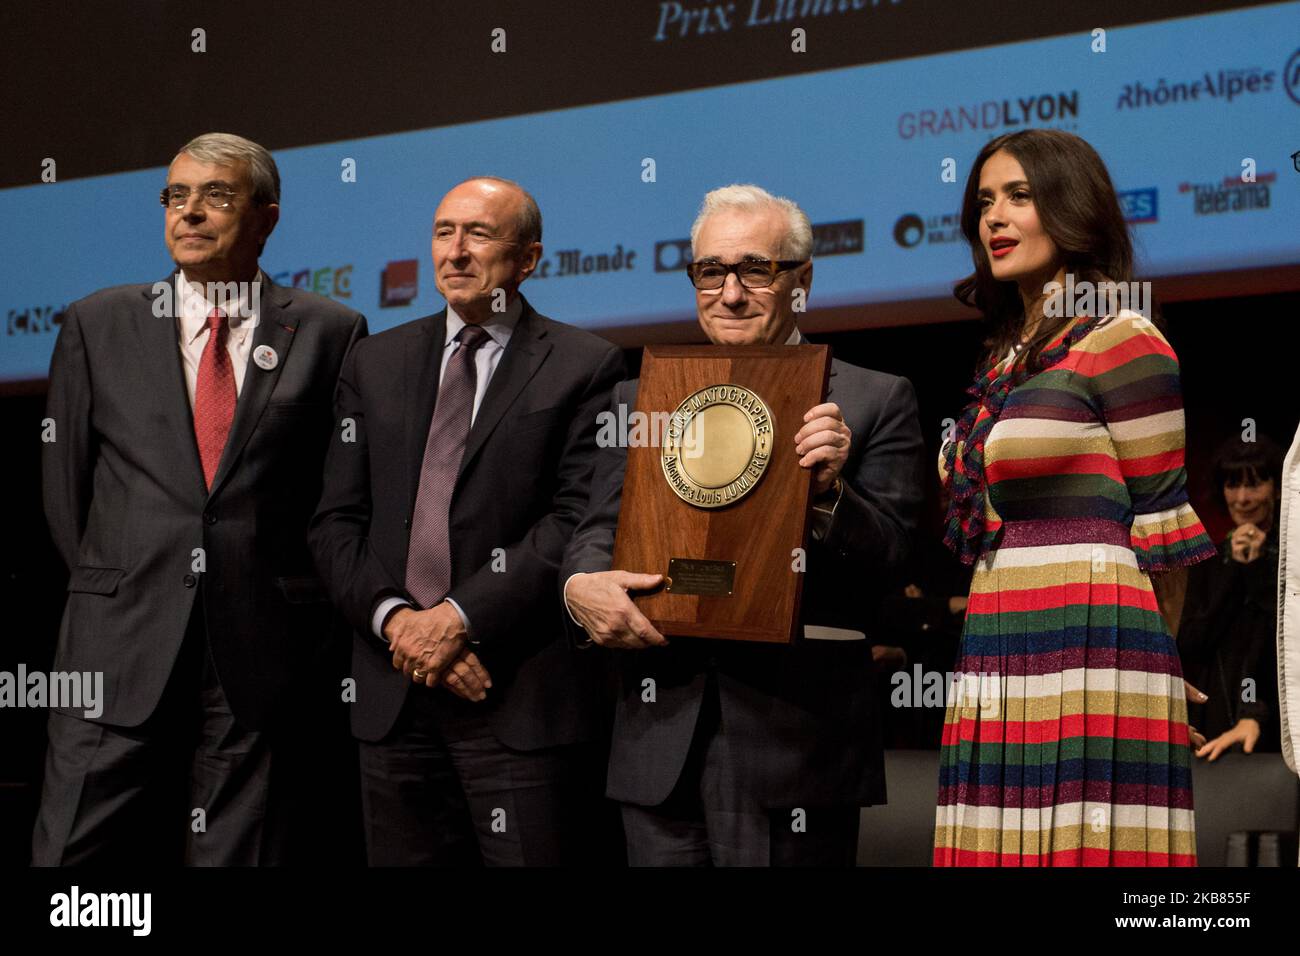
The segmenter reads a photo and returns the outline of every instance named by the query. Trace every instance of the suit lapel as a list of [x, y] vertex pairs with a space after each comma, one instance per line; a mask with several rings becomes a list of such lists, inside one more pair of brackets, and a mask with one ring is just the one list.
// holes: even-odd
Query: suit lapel
[[[232, 424], [210, 492], [214, 496], [235, 466], [239, 456], [255, 429], [286, 363], [296, 328], [295, 317], [291, 316], [292, 291], [274, 284], [266, 274], [261, 273], [261, 299], [258, 317], [245, 373]], [[256, 351], [261, 346], [270, 346], [279, 358], [273, 369], [265, 370], [250, 360]]]
[[552, 347], [545, 340], [546, 332], [537, 315], [525, 300], [521, 316], [493, 375], [468, 436], [465, 452], [458, 472], [458, 480], [472, 462], [505, 413], [537, 371]]
[[406, 350], [404, 362], [405, 410], [406, 461], [408, 478], [408, 513], [413, 515], [425, 450], [439, 386], [442, 353], [446, 338], [446, 309], [420, 322], [411, 347]]
[[[832, 359], [829, 372], [828, 380], [826, 402], [832, 401], [831, 397], [833, 393], [835, 384], [834, 379], [837, 374], [834, 359]], [[799, 331], [796, 345], [806, 345], [813, 344]]]
[[[180, 302], [178, 290], [179, 272], [143, 291], [145, 302], [136, 315], [136, 327], [141, 340], [140, 358], [146, 381], [158, 384], [150, 393], [160, 405], [168, 427], [163, 438], [172, 440], [176, 460], [186, 463], [190, 483], [201, 497], [207, 494], [195, 436], [192, 409], [188, 395], [178, 341], [178, 326], [176, 315]], [[154, 288], [163, 283], [171, 284], [171, 307], [164, 316], [156, 316]]]

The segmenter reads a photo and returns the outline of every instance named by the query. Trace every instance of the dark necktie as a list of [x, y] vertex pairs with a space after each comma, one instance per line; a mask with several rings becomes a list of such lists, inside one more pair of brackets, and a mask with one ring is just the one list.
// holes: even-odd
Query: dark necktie
[[458, 346], [449, 359], [439, 387], [433, 417], [427, 437], [409, 543], [406, 576], [406, 590], [423, 609], [443, 601], [450, 589], [451, 571], [449, 535], [449, 507], [470, 428], [477, 377], [475, 355], [489, 336], [481, 327], [466, 324], [457, 335]]
[[225, 312], [215, 308], [208, 316], [209, 336], [200, 360], [196, 381], [193, 414], [195, 432], [206, 484], [210, 489], [220, 461], [234, 416], [237, 397], [233, 368], [227, 346], [228, 328]]

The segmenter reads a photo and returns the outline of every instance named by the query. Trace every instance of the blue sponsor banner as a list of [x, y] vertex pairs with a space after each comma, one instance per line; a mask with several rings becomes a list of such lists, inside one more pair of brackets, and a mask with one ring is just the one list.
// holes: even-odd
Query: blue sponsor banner
[[1143, 189], [1120, 191], [1118, 195], [1123, 213], [1127, 222], [1131, 224], [1139, 224], [1152, 223], [1158, 221], [1158, 190], [1154, 187]]
[[[946, 296], [971, 263], [956, 217], [970, 161], [991, 136], [1032, 126], [1068, 129], [1093, 142], [1107, 163], [1136, 236], [1140, 266], [1145, 276], [1168, 276], [1300, 262], [1300, 178], [1290, 160], [1300, 141], [1300, 2], [1107, 30], [1104, 53], [1089, 33], [277, 152], [284, 185], [281, 220], [262, 263], [277, 280], [330, 296], [365, 313], [378, 330], [441, 308], [428, 262], [432, 214], [439, 198], [455, 181], [482, 171], [517, 179], [535, 194], [544, 215], [544, 260], [524, 291], [541, 310], [563, 320], [594, 329], [688, 319], [693, 315], [692, 291], [680, 269], [689, 258], [688, 230], [705, 191], [730, 182], [754, 182], [799, 201], [816, 226], [818, 257], [811, 308]], [[170, 271], [157, 196], [166, 167], [0, 191], [3, 254], [0, 258], [0, 380], [44, 377], [64, 306], [99, 287], [160, 279]], [[343, 181], [346, 161], [355, 161], [356, 182]]]

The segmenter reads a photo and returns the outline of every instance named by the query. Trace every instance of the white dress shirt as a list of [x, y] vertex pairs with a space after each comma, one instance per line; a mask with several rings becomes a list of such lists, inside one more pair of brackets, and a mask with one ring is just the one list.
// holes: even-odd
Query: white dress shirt
[[[522, 301], [517, 295], [503, 314], [494, 313], [479, 326], [490, 336], [479, 347], [475, 355], [476, 373], [476, 387], [471, 413], [471, 426], [475, 420], [488, 386], [522, 314]], [[445, 337], [440, 362], [439, 384], [444, 380], [448, 361], [458, 346], [456, 336], [467, 323], [448, 304]], [[384, 641], [383, 626], [388, 616], [399, 607], [410, 606], [410, 602], [401, 597], [391, 597], [379, 602], [372, 616], [372, 630], [376, 636]], [[449, 596], [447, 601], [458, 613], [472, 643], [479, 643], [470, 632], [470, 623], [463, 609]]]
[[[204, 285], [186, 278], [182, 270], [180, 276], [180, 307], [177, 311], [178, 339], [188, 396], [193, 410], [199, 365], [210, 335], [207, 316], [219, 305], [208, 299]], [[241, 393], [257, 320], [257, 296], [249, 296], [247, 286], [241, 286], [243, 293], [238, 298], [220, 305], [228, 314], [227, 348], [232, 366], [237, 396]]]

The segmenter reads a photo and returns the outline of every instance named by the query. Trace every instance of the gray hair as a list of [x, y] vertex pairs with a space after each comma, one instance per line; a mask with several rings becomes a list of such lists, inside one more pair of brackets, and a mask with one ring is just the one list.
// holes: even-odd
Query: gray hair
[[524, 247], [534, 242], [540, 242], [542, 237], [542, 218], [538, 204], [533, 196], [516, 181], [492, 175], [479, 175], [470, 177], [455, 185], [458, 186], [470, 182], [483, 180], [514, 188], [522, 194], [523, 202], [516, 223], [519, 244]]
[[776, 196], [753, 184], [733, 184], [712, 190], [704, 197], [698, 214], [691, 228], [690, 237], [693, 256], [703, 223], [712, 213], [729, 209], [734, 210], [757, 211], [767, 208], [779, 209], [786, 217], [788, 224], [786, 233], [781, 242], [778, 253], [781, 257], [803, 261], [811, 258], [813, 246], [812, 228], [807, 214], [792, 200]]
[[238, 135], [226, 133], [205, 133], [191, 140], [178, 152], [188, 154], [201, 162], [217, 165], [229, 165], [240, 162], [246, 163], [253, 190], [253, 200], [262, 203], [279, 203], [280, 193], [280, 180], [277, 166], [270, 153], [262, 146]]

